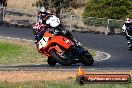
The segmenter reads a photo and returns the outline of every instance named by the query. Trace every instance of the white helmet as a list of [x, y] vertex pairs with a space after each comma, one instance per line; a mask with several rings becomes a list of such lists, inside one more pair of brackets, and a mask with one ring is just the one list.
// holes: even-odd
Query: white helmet
[[126, 18], [125, 23], [132, 23], [132, 19], [128, 18]]
[[60, 23], [60, 19], [55, 16], [56, 15], [51, 15], [53, 16], [49, 18], [46, 22], [46, 24], [48, 24], [52, 27], [57, 27]]
[[46, 11], [45, 7], [41, 7], [40, 10], [40, 12], [46, 12]]

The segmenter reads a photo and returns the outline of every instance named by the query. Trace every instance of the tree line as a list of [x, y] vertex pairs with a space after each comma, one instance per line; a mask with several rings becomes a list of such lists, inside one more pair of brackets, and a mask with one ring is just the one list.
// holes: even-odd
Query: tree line
[[45, 9], [51, 8], [55, 8], [56, 12], [56, 13], [60, 13], [62, 11], [71, 11], [73, 7], [74, 9], [78, 8], [82, 6], [84, 6], [84, 5], [86, 1], [86, 0], [81, 1], [83, 0], [39, 0], [34, 4], [33, 5], [33, 6], [42, 7], [40, 6], [44, 6], [47, 8]]
[[84, 16], [82, 17], [93, 17], [102, 18], [117, 19], [123, 19], [127, 17], [132, 17], [132, 0], [39, 0], [34, 4], [37, 6], [43, 6], [43, 5], [47, 8], [55, 8], [58, 12], [59, 14], [62, 9], [67, 9], [71, 8], [71, 7], [75, 9], [83, 6], [85, 7], [84, 12], [82, 15]]
[[102, 18], [117, 19], [123, 19], [127, 17], [132, 17], [132, 0], [88, 0], [88, 1], [84, 10], [83, 16], [86, 17], [90, 17], [88, 16]]

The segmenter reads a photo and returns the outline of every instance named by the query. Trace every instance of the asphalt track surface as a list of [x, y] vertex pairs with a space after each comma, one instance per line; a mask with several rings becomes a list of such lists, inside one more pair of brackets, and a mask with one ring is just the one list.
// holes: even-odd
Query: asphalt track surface
[[[79, 41], [85, 46], [98, 51], [101, 51], [109, 53], [111, 56], [112, 57], [106, 60], [99, 61], [95, 61], [94, 65], [92, 66], [87, 66], [84, 68], [101, 69], [132, 69], [132, 51], [129, 51], [127, 48], [127, 42], [125, 36], [119, 35], [109, 35], [99, 34], [87, 33], [73, 32], [74, 37]], [[0, 36], [10, 37], [17, 38], [22, 38], [30, 40], [34, 40], [34, 37], [32, 33], [32, 29], [28, 28], [20, 28], [10, 27], [6, 27], [2, 25], [0, 25]], [[34, 68], [39, 69], [50, 68], [47, 63], [43, 64], [33, 65], [17, 65], [8, 66], [6, 67], [18, 68], [16, 67], [23, 68]], [[73, 69], [78, 67], [78, 65], [75, 65], [66, 67], [58, 65], [54, 67], [51, 67], [53, 68], [64, 69], [68, 68], [67, 69], [71, 68], [70, 69], [74, 68]], [[3, 66], [2, 64], [1, 67]]]

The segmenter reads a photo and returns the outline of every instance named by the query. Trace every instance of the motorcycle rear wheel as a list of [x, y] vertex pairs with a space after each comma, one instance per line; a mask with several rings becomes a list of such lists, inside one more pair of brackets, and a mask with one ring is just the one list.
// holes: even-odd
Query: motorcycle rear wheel
[[70, 58], [66, 57], [66, 59], [61, 58], [57, 53], [57, 51], [53, 49], [49, 51], [49, 52], [54, 59], [60, 64], [64, 66], [68, 66], [72, 64], [72, 60]]

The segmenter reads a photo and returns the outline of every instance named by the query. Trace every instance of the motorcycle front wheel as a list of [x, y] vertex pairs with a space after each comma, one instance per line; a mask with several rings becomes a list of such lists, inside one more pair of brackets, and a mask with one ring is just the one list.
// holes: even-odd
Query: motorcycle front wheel
[[54, 58], [52, 57], [48, 57], [47, 62], [49, 65], [50, 66], [55, 66], [56, 64], [56, 62]]
[[94, 61], [93, 57], [92, 56], [88, 51], [84, 51], [84, 53], [83, 51], [80, 57], [80, 59], [83, 65], [85, 66], [89, 66], [93, 65]]

